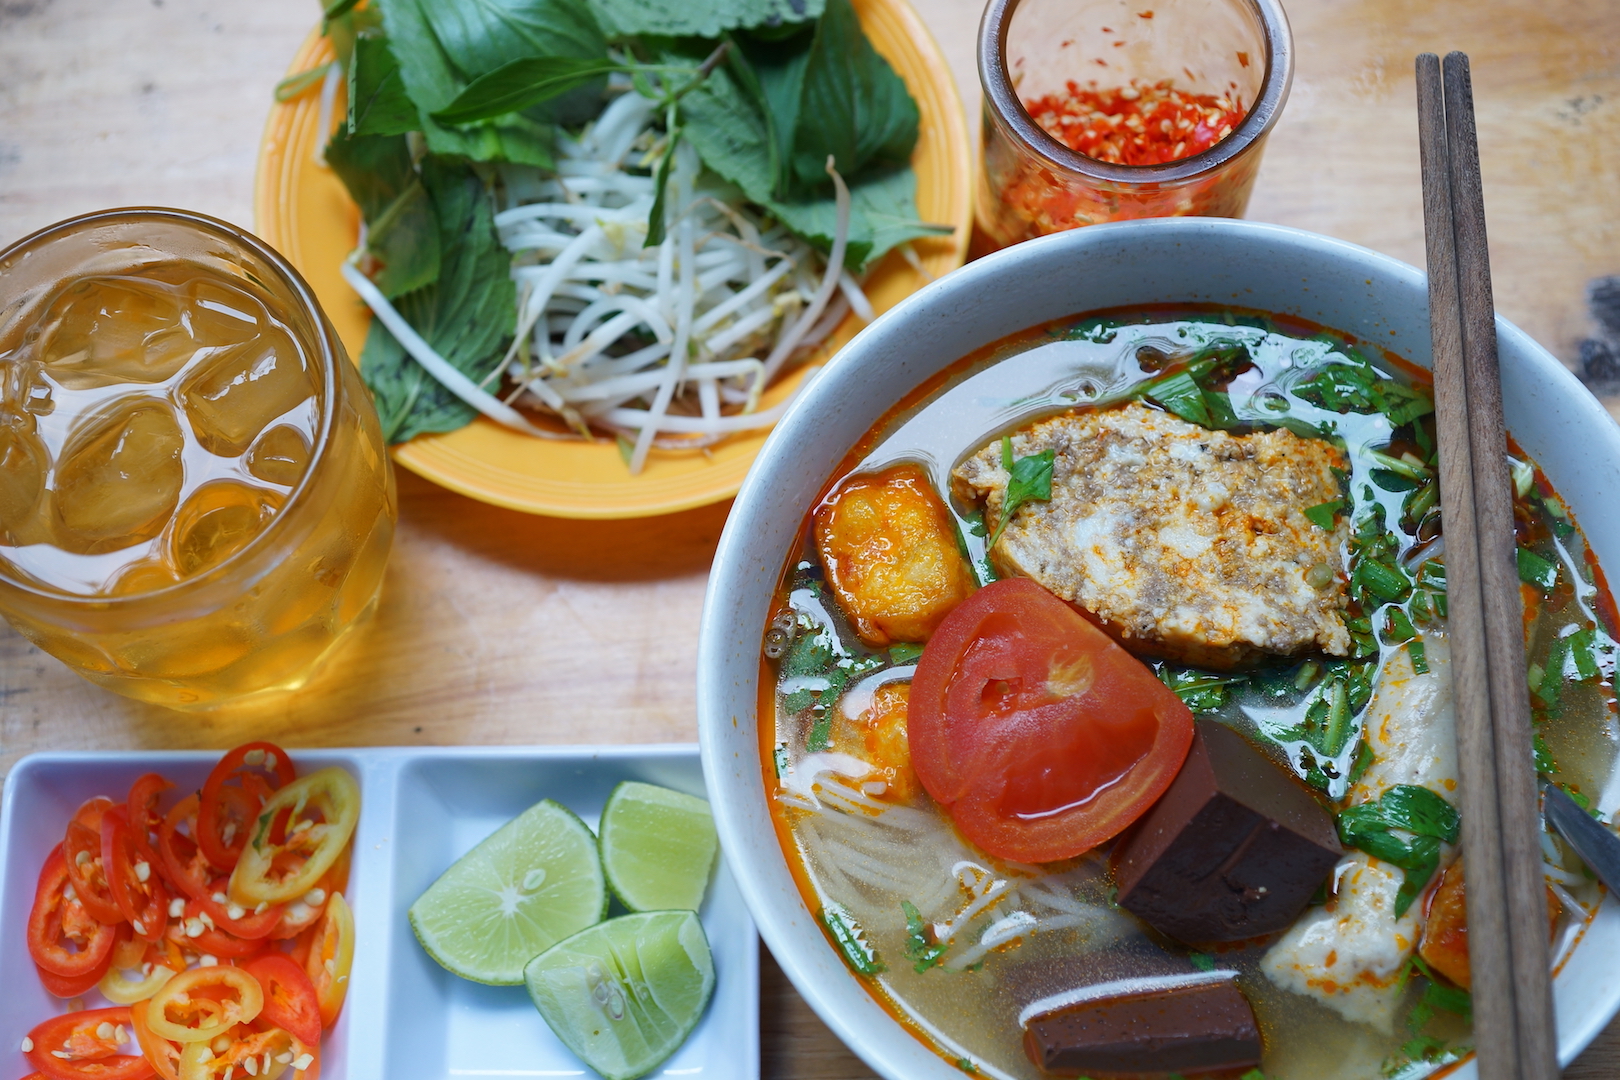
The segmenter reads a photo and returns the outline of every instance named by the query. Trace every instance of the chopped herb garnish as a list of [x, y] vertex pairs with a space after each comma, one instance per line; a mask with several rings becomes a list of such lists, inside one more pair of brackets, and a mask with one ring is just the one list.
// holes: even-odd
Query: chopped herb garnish
[[840, 905], [830, 904], [823, 908], [821, 918], [850, 968], [858, 974], [864, 976], [873, 976], [888, 970], [876, 951], [865, 939], [864, 932], [851, 913]]
[[1319, 504], [1306, 508], [1303, 512], [1307, 519], [1325, 531], [1332, 531], [1335, 525], [1337, 515], [1345, 509], [1345, 500], [1341, 498]]
[[[1414, 785], [1400, 785], [1386, 791], [1378, 800], [1350, 807], [1340, 813], [1338, 823], [1341, 842], [1400, 868], [1406, 873], [1395, 902], [1396, 918], [1402, 916], [1428, 883], [1438, 866], [1441, 842], [1456, 844], [1461, 823], [1455, 809], [1443, 798], [1429, 789]], [[1395, 835], [1396, 829], [1414, 835], [1410, 841]]]
[[1533, 585], [1544, 593], [1551, 592], [1557, 583], [1557, 566], [1528, 549], [1521, 547], [1517, 549], [1517, 564], [1519, 577], [1523, 582]]
[[907, 940], [905, 951], [907, 958], [913, 962], [914, 970], [920, 974], [937, 965], [948, 950], [948, 944], [933, 941], [931, 935], [918, 910], [909, 900], [901, 900], [901, 906], [907, 923]]
[[1002, 506], [1000, 522], [987, 544], [987, 550], [993, 548], [1019, 508], [1028, 501], [1050, 501], [1055, 455], [1054, 449], [1014, 459], [1010, 437], [1004, 436], [1001, 441], [1002, 466], [1009, 474]]
[[897, 643], [890, 646], [888, 650], [890, 661], [897, 666], [903, 666], [916, 663], [923, 652], [923, 646], [919, 644], [907, 643]]
[[1541, 733], [1538, 731], [1533, 734], [1533, 752], [1537, 771], [1542, 774], [1550, 776], [1559, 772], [1557, 763], [1549, 747]]
[[1189, 955], [1189, 961], [1196, 970], [1202, 972], [1209, 972], [1215, 970], [1215, 959], [1208, 954], [1200, 952], [1194, 952]]
[[1236, 675], [1219, 675], [1203, 671], [1165, 664], [1158, 669], [1158, 677], [1195, 713], [1207, 713], [1217, 711], [1227, 703], [1229, 686], [1246, 682], [1246, 676]]
[[1362, 778], [1376, 759], [1370, 743], [1364, 738], [1357, 741], [1357, 747], [1350, 771], [1347, 775], [1347, 787], [1354, 787]]

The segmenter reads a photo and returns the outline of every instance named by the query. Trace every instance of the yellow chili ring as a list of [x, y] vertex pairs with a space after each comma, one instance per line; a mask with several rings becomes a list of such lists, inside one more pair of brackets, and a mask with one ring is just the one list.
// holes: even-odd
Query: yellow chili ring
[[341, 893], [334, 893], [328, 900], [322, 923], [315, 933], [306, 963], [306, 971], [316, 992], [323, 1028], [329, 1029], [335, 1024], [345, 999], [354, 955], [355, 929], [352, 912]]
[[293, 1080], [301, 1080], [318, 1061], [318, 1054], [283, 1029], [274, 1028], [236, 1039], [222, 1052], [216, 1054], [209, 1043], [193, 1043], [187, 1046], [179, 1059], [178, 1080], [221, 1080], [225, 1076], [255, 1076], [259, 1080], [279, 1080], [285, 1072]]
[[[250, 1023], [259, 1015], [263, 1004], [262, 988], [256, 978], [242, 969], [218, 965], [190, 970], [174, 976], [150, 998], [147, 1011], [147, 1026], [155, 1036], [184, 1043], [201, 1043], [227, 1033], [238, 1024]], [[218, 999], [208, 996], [194, 996], [193, 992], [204, 988], [235, 993]]]
[[[229, 881], [228, 894], [233, 901], [245, 908], [293, 901], [314, 888], [346, 847], [358, 820], [361, 793], [355, 780], [342, 768], [330, 767], [300, 778], [276, 791], [263, 807]], [[280, 843], [272, 842], [272, 831], [283, 810], [290, 810]], [[317, 811], [321, 820], [317, 821], [310, 811]]]

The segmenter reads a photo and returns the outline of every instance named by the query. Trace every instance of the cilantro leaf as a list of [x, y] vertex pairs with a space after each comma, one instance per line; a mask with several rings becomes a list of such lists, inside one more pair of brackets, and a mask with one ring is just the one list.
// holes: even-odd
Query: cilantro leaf
[[822, 908], [821, 919], [849, 967], [859, 975], [872, 976], [888, 970], [873, 947], [866, 940], [864, 931], [851, 913], [840, 905], [834, 903]]
[[1345, 500], [1341, 498], [1315, 505], [1304, 509], [1303, 512], [1307, 519], [1325, 531], [1331, 532], [1335, 528], [1336, 517], [1345, 507]]
[[460, 125], [496, 118], [505, 114], [518, 112], [549, 101], [594, 82], [612, 73], [624, 70], [624, 66], [604, 59], [544, 55], [520, 57], [474, 80], [448, 105], [432, 114], [432, 118], [441, 124]]
[[[1426, 788], [1414, 785], [1399, 785], [1388, 790], [1377, 800], [1350, 807], [1340, 813], [1338, 820], [1339, 839], [1345, 846], [1357, 848], [1404, 870], [1404, 880], [1398, 891], [1395, 906], [1396, 918], [1403, 915], [1427, 884], [1438, 867], [1441, 842], [1456, 844], [1460, 830], [1460, 820], [1454, 808], [1442, 797]], [[1395, 835], [1395, 829], [1413, 834], [1409, 841]]]
[[907, 940], [905, 951], [906, 957], [914, 962], [914, 970], [920, 974], [939, 964], [948, 949], [948, 944], [933, 941], [917, 908], [908, 900], [902, 900], [901, 905], [907, 926]]
[[1049, 448], [1036, 454], [1013, 459], [1011, 437], [1004, 436], [1001, 441], [1002, 464], [1009, 476], [1001, 510], [1001, 520], [986, 546], [987, 550], [994, 548], [1000, 536], [1019, 508], [1028, 501], [1050, 501], [1055, 458], [1055, 450]]

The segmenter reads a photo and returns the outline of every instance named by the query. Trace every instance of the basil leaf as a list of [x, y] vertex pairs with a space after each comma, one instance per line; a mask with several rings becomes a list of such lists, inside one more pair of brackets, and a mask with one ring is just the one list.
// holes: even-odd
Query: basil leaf
[[[721, 65], [681, 100], [683, 137], [690, 141], [708, 168], [739, 187], [747, 198], [766, 209], [798, 236], [825, 253], [831, 250], [836, 226], [836, 201], [829, 195], [780, 200], [774, 198], [775, 182], [771, 166], [771, 128], [759, 103], [740, 87], [730, 65]], [[899, 244], [922, 236], [949, 234], [952, 228], [916, 221], [916, 176], [909, 167], [874, 171], [869, 175], [847, 179], [852, 197], [846, 266], [855, 273]], [[687, 59], [677, 52], [669, 54], [672, 63]]]
[[[1400, 785], [1386, 791], [1377, 801], [1358, 804], [1341, 812], [1337, 821], [1340, 839], [1345, 846], [1358, 848], [1403, 870], [1404, 880], [1398, 891], [1394, 910], [1397, 918], [1404, 914], [1432, 877], [1438, 865], [1441, 842], [1455, 844], [1460, 833], [1460, 820], [1454, 808], [1440, 796], [1426, 788], [1413, 785]], [[1394, 835], [1395, 828], [1416, 834], [1409, 842]]]
[[716, 38], [727, 30], [795, 24], [821, 17], [825, 0], [593, 0], [593, 7], [604, 28], [614, 36], [649, 35], [659, 36]]
[[489, 73], [476, 79], [447, 106], [433, 113], [432, 118], [442, 124], [463, 125], [521, 111], [553, 99], [625, 68], [621, 65], [603, 60], [558, 56], [530, 56], [516, 59]]
[[[542, 119], [512, 113], [470, 128], [453, 128], [438, 123], [430, 115], [454, 102], [470, 81], [520, 57], [530, 55], [605, 56], [605, 42], [582, 0], [484, 0], [479, 4], [444, 4], [429, 0], [380, 0], [389, 40], [407, 92], [421, 115], [421, 128], [430, 151], [482, 161], [497, 160], [548, 167], [552, 166], [553, 120], [561, 117], [566, 97]], [[599, 100], [590, 106], [587, 116], [599, 108]]]
[[400, 135], [419, 129], [421, 124], [417, 109], [407, 94], [395, 59], [385, 39], [374, 34], [365, 34], [357, 38], [348, 68], [348, 103], [347, 130], [350, 135]]
[[334, 1], [323, 9], [323, 18], [327, 20], [339, 18], [356, 6], [359, 0], [332, 0]]
[[340, 130], [328, 147], [327, 159], [360, 207], [367, 224], [366, 251], [381, 268], [372, 272], [373, 281], [390, 300], [434, 282], [441, 269], [441, 238], [431, 202], [414, 169], [406, 140], [402, 135], [348, 137]]
[[825, 9], [818, 21], [805, 69], [793, 145], [793, 172], [797, 182], [809, 191], [827, 186], [826, 164], [829, 156], [845, 179], [857, 175], [871, 163], [906, 166], [918, 137], [919, 113], [901, 78], [865, 37], [849, 0], [826, 0]]
[[788, 39], [764, 41], [750, 34], [739, 38], [739, 48], [727, 59], [740, 87], [754, 99], [766, 123], [773, 198], [788, 199], [792, 192], [792, 173], [793, 143], [797, 128], [805, 74], [809, 61], [813, 34], [802, 33]]
[[[402, 295], [396, 305], [404, 317], [447, 362], [477, 380], [487, 374], [515, 320], [515, 288], [510, 278], [510, 258], [495, 233], [489, 196], [475, 172], [467, 165], [431, 156], [422, 161], [421, 180], [437, 221], [441, 263], [436, 282]], [[398, 443], [424, 432], [453, 430], [467, 424], [476, 413], [430, 376], [413, 360], [379, 321], [373, 321], [362, 356], [361, 373], [376, 402], [386, 439]]]

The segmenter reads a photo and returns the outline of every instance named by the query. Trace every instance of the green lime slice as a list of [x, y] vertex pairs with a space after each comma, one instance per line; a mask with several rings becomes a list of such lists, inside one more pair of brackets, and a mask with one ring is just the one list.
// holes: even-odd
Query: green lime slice
[[593, 833], [571, 810], [551, 800], [543, 800], [494, 832], [447, 869], [409, 908], [409, 919], [420, 943], [437, 962], [453, 973], [473, 981], [499, 985], [521, 984], [525, 964], [557, 942], [601, 921], [606, 911], [607, 893]]
[[713, 959], [700, 921], [693, 911], [655, 911], [617, 917], [582, 931], [534, 958], [523, 971], [530, 997], [552, 1030], [579, 1058], [609, 1080], [631, 1080], [652, 1071], [679, 1048], [699, 1022], [714, 987]]
[[634, 781], [620, 783], [612, 792], [601, 816], [600, 843], [603, 868], [612, 891], [632, 912], [700, 908], [717, 850], [717, 839], [708, 801], [659, 786]]

